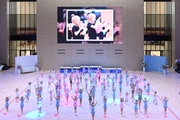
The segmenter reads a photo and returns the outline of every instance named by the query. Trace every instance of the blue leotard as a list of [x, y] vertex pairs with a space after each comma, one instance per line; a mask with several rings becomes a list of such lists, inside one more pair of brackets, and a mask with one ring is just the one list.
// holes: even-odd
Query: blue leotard
[[147, 103], [147, 101], [144, 101], [144, 109], [147, 109], [148, 108]]
[[23, 108], [24, 106], [24, 99], [21, 99], [23, 100], [19, 100], [21, 101], [20, 106], [20, 108]]
[[122, 82], [123, 80], [123, 78], [121, 76], [119, 82]]
[[163, 107], [165, 108], [169, 107], [167, 105], [168, 100], [164, 100], [164, 104]]
[[91, 114], [95, 114], [95, 106], [92, 106], [91, 110]]
[[91, 77], [94, 78], [94, 72], [91, 72]]
[[116, 96], [116, 92], [117, 91], [113, 90], [113, 98], [117, 97]]
[[79, 92], [79, 99], [80, 99], [84, 98], [82, 96], [82, 92]]
[[67, 99], [69, 97], [69, 93], [67, 91], [66, 96]]
[[56, 107], [59, 107], [59, 101], [61, 100], [57, 99], [56, 100]]
[[92, 89], [92, 95], [94, 98], [96, 90], [94, 89]]
[[138, 96], [138, 100], [142, 100], [142, 93], [139, 93]]
[[107, 102], [104, 102], [104, 104], [103, 108], [106, 109], [107, 109]]
[[134, 110], [138, 110], [138, 103], [135, 103]]
[[9, 102], [8, 104], [9, 100], [6, 100], [5, 107], [8, 107], [9, 106]]
[[30, 92], [28, 90], [26, 93], [26, 97], [29, 98], [30, 94]]
[[147, 88], [146, 92], [150, 92], [150, 86], [147, 86]]

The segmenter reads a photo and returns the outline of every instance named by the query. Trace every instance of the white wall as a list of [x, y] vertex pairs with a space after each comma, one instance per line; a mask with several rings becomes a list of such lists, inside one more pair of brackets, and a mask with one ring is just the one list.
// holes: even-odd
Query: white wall
[[[104, 67], [115, 67], [115, 66], [123, 68], [136, 69], [140, 69], [141, 62], [143, 58], [143, 28], [143, 10], [144, 0], [95, 0], [97, 1], [89, 0], [50, 0], [52, 1], [46, 0], [37, 0], [37, 49], [39, 64], [46, 69], [57, 69], [62, 66], [68, 66], [73, 65], [77, 66], [82, 65], [100, 65]], [[123, 6], [123, 21], [122, 19], [123, 25], [123, 44], [118, 45], [112, 44], [84, 44], [86, 45], [78, 44], [57, 44], [57, 30], [56, 26], [57, 18], [57, 6]], [[58, 54], [58, 49], [63, 49], [66, 54]], [[84, 54], [77, 54], [78, 49], [84, 50]], [[102, 50], [102, 54], [97, 54], [98, 49]], [[117, 50], [122, 50], [118, 53], [122, 54], [116, 54]]]

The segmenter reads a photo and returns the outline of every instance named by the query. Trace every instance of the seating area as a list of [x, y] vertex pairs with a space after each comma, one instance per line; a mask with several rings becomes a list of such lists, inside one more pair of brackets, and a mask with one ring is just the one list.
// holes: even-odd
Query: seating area
[[21, 73], [24, 73], [35, 72], [35, 67], [22, 67], [21, 69]]

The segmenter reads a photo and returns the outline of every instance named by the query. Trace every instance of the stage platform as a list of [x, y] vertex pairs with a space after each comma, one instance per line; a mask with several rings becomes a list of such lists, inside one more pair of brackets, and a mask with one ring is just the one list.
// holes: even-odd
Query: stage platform
[[87, 73], [89, 72], [89, 69], [94, 72], [97, 71], [98, 67], [102, 74], [103, 73], [108, 73], [106, 72], [113, 73], [117, 73], [115, 72], [120, 73], [121, 73], [121, 68], [112, 68], [114, 67], [110, 68], [99, 66], [86, 66], [72, 67], [66, 66], [68, 67], [60, 67], [60, 73], [64, 73], [66, 69], [67, 73], [76, 72], [74, 71], [78, 70], [78, 72], [83, 72], [83, 68], [86, 74]]

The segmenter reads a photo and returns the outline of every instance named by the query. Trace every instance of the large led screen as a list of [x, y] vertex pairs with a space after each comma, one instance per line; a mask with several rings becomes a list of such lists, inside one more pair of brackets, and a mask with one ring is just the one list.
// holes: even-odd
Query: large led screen
[[98, 43], [96, 44], [103, 43], [123, 44], [122, 37], [122, 7], [116, 7], [118, 6], [114, 7], [58, 7], [57, 15], [57, 33], [58, 43], [79, 43], [83, 44], [88, 43]]

